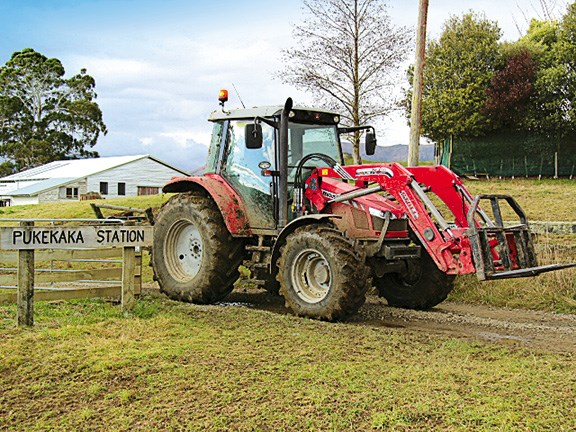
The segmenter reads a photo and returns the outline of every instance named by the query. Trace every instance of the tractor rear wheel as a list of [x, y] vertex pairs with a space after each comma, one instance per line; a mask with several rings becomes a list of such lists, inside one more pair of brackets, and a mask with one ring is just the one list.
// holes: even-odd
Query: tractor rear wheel
[[285, 244], [282, 248], [279, 263], [278, 281], [280, 282], [280, 293], [284, 298], [286, 304], [296, 315], [331, 321], [343, 319], [355, 313], [365, 302], [365, 294], [369, 286], [368, 269], [365, 263], [365, 255], [362, 249], [355, 246], [354, 242], [346, 238], [338, 231], [330, 227], [312, 225], [299, 228], [287, 237]]
[[446, 274], [439, 269], [427, 252], [423, 250], [422, 255], [420, 259], [412, 259], [407, 262], [407, 274], [392, 273], [387, 274], [380, 278], [374, 278], [374, 282], [380, 296], [385, 298], [390, 306], [412, 309], [422, 310], [429, 309], [444, 301], [452, 290], [455, 276]]
[[160, 286], [160, 290], [172, 299], [202, 304], [207, 304], [219, 301], [232, 291], [234, 283], [239, 275], [238, 268], [243, 256], [243, 246], [241, 240], [235, 239], [230, 235], [224, 223], [222, 216], [212, 199], [190, 193], [184, 193], [173, 196], [162, 208], [155, 223], [152, 257], [155, 277]]

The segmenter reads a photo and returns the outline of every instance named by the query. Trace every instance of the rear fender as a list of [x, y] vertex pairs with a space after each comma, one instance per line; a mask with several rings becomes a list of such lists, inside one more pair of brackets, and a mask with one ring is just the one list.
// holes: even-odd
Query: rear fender
[[212, 198], [218, 207], [223, 217], [226, 226], [228, 230], [233, 236], [244, 237], [252, 234], [246, 215], [244, 204], [238, 195], [226, 181], [221, 176], [214, 174], [206, 174], [208, 175], [193, 177], [176, 177], [169, 181], [162, 189], [164, 193], [178, 193], [191, 191], [204, 192]]
[[300, 227], [308, 225], [317, 224], [334, 218], [341, 219], [343, 216], [332, 214], [313, 214], [309, 215], [303, 216], [293, 220], [284, 227], [278, 236], [272, 250], [270, 265], [271, 267], [277, 261], [281, 247], [285, 242], [286, 237]]

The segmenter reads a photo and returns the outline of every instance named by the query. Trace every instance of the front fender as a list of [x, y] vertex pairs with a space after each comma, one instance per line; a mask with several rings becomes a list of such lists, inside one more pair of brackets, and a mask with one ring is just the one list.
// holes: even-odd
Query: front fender
[[229, 232], [234, 236], [242, 237], [252, 235], [246, 214], [244, 204], [238, 195], [234, 190], [220, 175], [214, 174], [208, 174], [203, 176], [189, 177], [176, 177], [172, 179], [163, 187], [162, 191], [166, 193], [178, 193], [192, 191], [202, 191], [211, 196], [222, 214], [225, 224]]

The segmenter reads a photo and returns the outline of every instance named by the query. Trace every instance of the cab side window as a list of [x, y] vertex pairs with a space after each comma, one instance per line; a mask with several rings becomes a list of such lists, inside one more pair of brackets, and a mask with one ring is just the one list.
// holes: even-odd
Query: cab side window
[[226, 171], [229, 175], [237, 177], [239, 182], [245, 186], [256, 189], [263, 193], [270, 194], [270, 177], [263, 177], [261, 174], [262, 169], [258, 166], [260, 162], [267, 161], [273, 166], [275, 165], [274, 144], [274, 129], [267, 125], [262, 125], [263, 135], [263, 146], [258, 149], [247, 149], [245, 143], [245, 126], [250, 121], [231, 121], [228, 130], [227, 143], [228, 141], [228, 151], [226, 167]]

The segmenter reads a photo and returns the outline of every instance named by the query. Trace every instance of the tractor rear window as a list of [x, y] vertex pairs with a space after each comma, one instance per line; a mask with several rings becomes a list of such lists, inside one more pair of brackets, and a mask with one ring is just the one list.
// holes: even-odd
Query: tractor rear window
[[223, 122], [216, 122], [213, 127], [212, 138], [208, 153], [207, 160], [205, 168], [205, 173], [215, 173], [217, 170], [218, 159], [220, 152], [222, 137], [223, 129]]

